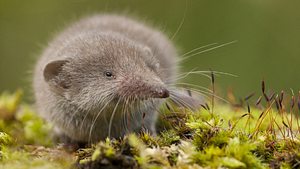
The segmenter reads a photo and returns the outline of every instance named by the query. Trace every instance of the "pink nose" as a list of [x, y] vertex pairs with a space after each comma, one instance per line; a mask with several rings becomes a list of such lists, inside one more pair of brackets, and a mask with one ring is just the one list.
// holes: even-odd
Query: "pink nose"
[[157, 94], [159, 98], [165, 98], [169, 97], [169, 91], [168, 90], [163, 88], [164, 89], [159, 89], [157, 90]]

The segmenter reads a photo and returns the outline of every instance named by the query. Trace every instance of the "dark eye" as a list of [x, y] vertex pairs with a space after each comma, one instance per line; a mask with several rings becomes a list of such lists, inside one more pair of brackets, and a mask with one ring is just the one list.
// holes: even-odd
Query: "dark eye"
[[112, 78], [113, 76], [112, 72], [108, 71], [105, 71], [104, 73], [107, 78]]

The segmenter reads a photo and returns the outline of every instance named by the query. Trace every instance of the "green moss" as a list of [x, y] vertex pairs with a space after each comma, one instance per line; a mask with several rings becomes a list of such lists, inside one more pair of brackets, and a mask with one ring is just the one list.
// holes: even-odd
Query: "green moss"
[[13, 139], [11, 138], [12, 137], [7, 134], [3, 132], [0, 132], [0, 146], [5, 146], [11, 144]]
[[287, 110], [287, 106], [276, 109], [274, 100], [267, 102], [266, 106], [258, 108], [252, 105], [248, 108], [234, 107], [215, 102], [214, 111], [204, 109], [192, 112], [172, 105], [172, 109], [162, 108], [163, 114], [160, 119], [160, 127], [164, 129], [155, 138], [148, 133], [131, 134], [119, 139], [107, 139], [89, 147], [72, 153], [67, 152], [51, 141], [50, 133], [52, 127], [38, 116], [31, 106], [21, 102], [21, 90], [13, 94], [4, 93], [0, 98], [0, 168], [40, 168], [44, 169], [75, 168], [85, 169], [96, 168], [143, 168], [147, 169], [166, 168], [230, 168], [234, 169], [241, 168], [299, 168], [300, 155], [299, 126], [297, 122], [298, 116]]
[[0, 118], [5, 120], [9, 120], [13, 118], [19, 106], [19, 104], [21, 100], [23, 94], [22, 90], [17, 90], [14, 94], [10, 94], [6, 92], [3, 93], [0, 97]]
[[7, 148], [7, 147], [3, 149], [5, 156], [1, 161], [0, 164], [0, 168], [7, 169], [30, 169], [34, 168], [39, 169], [62, 169], [69, 168], [73, 162], [72, 157], [69, 155], [60, 151], [44, 149], [40, 147], [29, 152], [23, 149], [17, 150], [13, 148]]
[[51, 139], [49, 134], [52, 127], [39, 117], [37, 115], [28, 105], [23, 105], [21, 111], [17, 114], [17, 118], [24, 128], [24, 135], [27, 144], [35, 144], [39, 145], [50, 146], [52, 143]]

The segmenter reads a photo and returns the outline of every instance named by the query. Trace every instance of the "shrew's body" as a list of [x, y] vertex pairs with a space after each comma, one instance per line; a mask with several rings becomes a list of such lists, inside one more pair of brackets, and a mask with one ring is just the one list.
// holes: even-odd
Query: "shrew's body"
[[123, 16], [113, 15], [96, 15], [82, 19], [69, 27], [55, 38], [44, 51], [37, 63], [34, 74], [34, 89], [38, 111], [46, 119], [54, 124], [56, 134], [64, 135], [74, 141], [82, 142], [97, 141], [109, 137], [120, 137], [129, 132], [135, 132], [141, 130], [143, 126], [150, 132], [155, 133], [154, 125], [157, 117], [157, 110], [164, 98], [169, 96], [168, 87], [173, 84], [177, 71], [177, 53], [170, 41], [161, 32], [142, 23]]

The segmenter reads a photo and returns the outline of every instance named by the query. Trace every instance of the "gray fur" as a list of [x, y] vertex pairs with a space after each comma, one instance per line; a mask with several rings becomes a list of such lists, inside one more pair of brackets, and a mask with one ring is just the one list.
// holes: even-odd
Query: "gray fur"
[[[175, 79], [177, 72], [177, 54], [175, 48], [165, 35], [159, 31], [144, 24], [123, 16], [113, 15], [95, 15], [81, 20], [68, 28], [56, 37], [43, 52], [36, 65], [33, 84], [38, 112], [47, 120], [54, 124], [56, 133], [68, 136], [71, 140], [83, 142], [94, 141], [104, 139], [109, 136], [114, 137], [120, 137], [129, 132], [135, 132], [140, 130], [143, 126], [149, 131], [155, 134], [155, 130], [154, 126], [157, 114], [157, 110], [164, 99], [158, 98], [157, 91], [166, 90], [168, 86], [174, 83], [171, 79]], [[106, 71], [112, 71], [113, 77], [106, 77]], [[112, 118], [111, 134], [109, 132], [109, 125]]]

